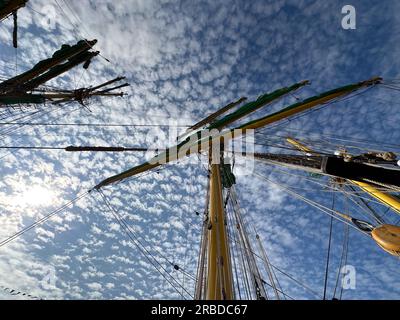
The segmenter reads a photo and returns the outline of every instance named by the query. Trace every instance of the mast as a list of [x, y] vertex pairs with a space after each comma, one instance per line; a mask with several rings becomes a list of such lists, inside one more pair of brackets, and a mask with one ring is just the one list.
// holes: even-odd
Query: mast
[[0, 0], [0, 21], [6, 18], [11, 14], [12, 14], [21, 8], [25, 6], [28, 1], [29, 0]]
[[39, 88], [51, 80], [82, 64], [84, 69], [87, 69], [92, 59], [98, 55], [99, 51], [90, 51], [98, 40], [86, 41], [88, 40], [82, 40], [72, 46], [68, 45], [64, 45], [48, 59], [41, 61], [29, 70], [19, 75], [0, 83], [0, 107], [5, 107], [16, 104], [42, 104], [48, 101], [55, 103], [65, 102], [75, 100], [82, 104], [84, 100], [93, 96], [122, 96], [123, 92], [113, 92], [116, 90], [130, 85], [126, 83], [112, 87], [106, 88], [107, 86], [125, 79], [125, 77], [119, 77], [94, 87], [90, 88], [82, 88], [74, 90], [51, 89], [47, 88]]
[[220, 164], [212, 163], [212, 151], [210, 151], [210, 176], [209, 227], [207, 283], [207, 289], [206, 300], [232, 300], [234, 297], [230, 254], [229, 253], [229, 243], [226, 228], [226, 220], [223, 201], [221, 174], [221, 168]]
[[[215, 151], [214, 143], [210, 144], [210, 139], [219, 141], [218, 148], [222, 140], [229, 141], [234, 137], [246, 135], [246, 129], [258, 129], [311, 109], [317, 106], [348, 95], [360, 89], [380, 83], [382, 78], [372, 78], [372, 79], [335, 89], [294, 104], [288, 107], [259, 119], [240, 125], [234, 129], [219, 131], [223, 128], [282, 96], [308, 83], [304, 81], [291, 87], [282, 89], [262, 96], [258, 99], [249, 103], [223, 118], [212, 123], [207, 129], [216, 129], [217, 134], [212, 135], [208, 134], [206, 138], [202, 138], [202, 131], [193, 134], [175, 146], [169, 148], [157, 155], [149, 161], [110, 177], [97, 184], [93, 189], [98, 190], [106, 186], [177, 160], [195, 153], [207, 152], [209, 157], [210, 178], [208, 219], [207, 246], [207, 280], [200, 279], [196, 288], [196, 298], [204, 297], [211, 300], [219, 300], [234, 299], [233, 280], [229, 249], [229, 244], [226, 227], [226, 219], [224, 209], [221, 174], [221, 162], [215, 162], [215, 158], [222, 158], [221, 150]], [[311, 164], [312, 170], [321, 170], [322, 157], [315, 156]], [[289, 164], [295, 159], [295, 166], [309, 159], [299, 156], [286, 156]], [[239, 135], [231, 135], [235, 130], [239, 130]], [[279, 156], [273, 159], [280, 163]], [[204, 242], [201, 249], [204, 253]], [[200, 264], [199, 268], [204, 267]]]
[[28, 1], [29, 0], [0, 0], [0, 21], [1, 21], [5, 19], [10, 15], [14, 16], [13, 17], [13, 47], [18, 49], [18, 13], [17, 13], [19, 9], [25, 6]]

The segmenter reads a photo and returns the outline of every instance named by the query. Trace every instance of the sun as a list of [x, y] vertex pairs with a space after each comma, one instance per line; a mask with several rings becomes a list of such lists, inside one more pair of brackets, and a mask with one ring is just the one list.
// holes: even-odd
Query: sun
[[56, 197], [55, 192], [48, 188], [40, 185], [35, 185], [33, 186], [26, 186], [15, 195], [15, 199], [16, 203], [19, 207], [40, 207], [50, 205], [54, 201]]

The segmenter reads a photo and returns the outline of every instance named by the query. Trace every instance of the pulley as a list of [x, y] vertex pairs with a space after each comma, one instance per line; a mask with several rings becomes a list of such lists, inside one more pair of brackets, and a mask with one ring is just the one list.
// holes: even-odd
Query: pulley
[[396, 256], [400, 256], [400, 227], [393, 225], [385, 224], [377, 227], [372, 230], [371, 235], [377, 244], [384, 250], [392, 255]]

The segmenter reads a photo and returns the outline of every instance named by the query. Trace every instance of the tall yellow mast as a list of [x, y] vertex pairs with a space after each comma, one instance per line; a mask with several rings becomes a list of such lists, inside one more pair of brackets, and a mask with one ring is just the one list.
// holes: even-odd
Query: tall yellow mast
[[[207, 266], [206, 293], [205, 298], [211, 300], [234, 299], [233, 278], [229, 250], [229, 243], [226, 230], [221, 177], [220, 164], [213, 163], [213, 149], [209, 143], [210, 137], [200, 139], [200, 134], [196, 133], [179, 144], [164, 151], [149, 161], [106, 179], [96, 185], [93, 189], [99, 189], [105, 186], [153, 169], [168, 163], [201, 151], [208, 151], [210, 159], [210, 182], [209, 205], [209, 222], [207, 260]], [[343, 87], [326, 92], [322, 95], [313, 97], [297, 103], [267, 116], [238, 126], [239, 134], [235, 137], [244, 136], [247, 129], [259, 129], [287, 118], [304, 112], [313, 108], [349, 94], [363, 88], [380, 83], [381, 78], [372, 78], [372, 79]], [[275, 96], [264, 95], [261, 100], [249, 103], [248, 107], [228, 116], [210, 128], [222, 129], [229, 124], [256, 110], [261, 106], [278, 98], [291, 90], [285, 90]], [[221, 132], [211, 139], [224, 139], [228, 141], [234, 137], [224, 132]], [[228, 133], [236, 130], [230, 129]], [[301, 82], [300, 86], [307, 82]]]
[[231, 267], [231, 261], [228, 247], [229, 243], [227, 235], [223, 202], [222, 184], [221, 177], [220, 164], [214, 164], [210, 160], [210, 176], [209, 227], [208, 246], [207, 291], [206, 300], [231, 300], [234, 298], [233, 289], [233, 281]]

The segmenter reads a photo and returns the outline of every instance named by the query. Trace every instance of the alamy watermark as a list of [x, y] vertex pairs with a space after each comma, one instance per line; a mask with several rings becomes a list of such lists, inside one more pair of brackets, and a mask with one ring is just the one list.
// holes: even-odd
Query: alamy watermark
[[341, 24], [342, 28], [346, 30], [352, 30], [356, 29], [356, 10], [354, 6], [350, 5], [345, 5], [344, 7], [343, 5], [341, 12], [344, 16], [342, 17]]
[[345, 290], [355, 290], [356, 288], [356, 269], [354, 266], [350, 265], [346, 265], [341, 268], [340, 273], [342, 277], [341, 282], [341, 287]]
[[52, 290], [56, 288], [56, 270], [54, 266], [49, 265], [44, 268], [44, 275], [40, 282], [40, 285], [42, 289], [47, 290]]

